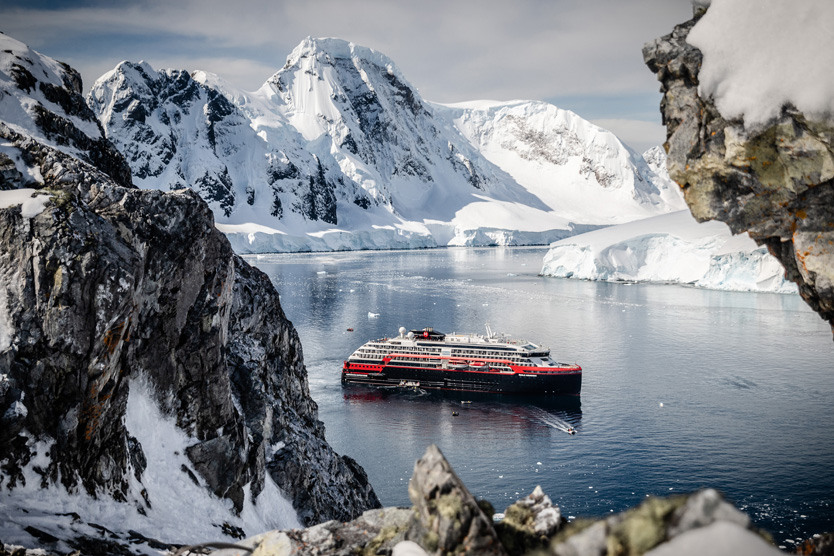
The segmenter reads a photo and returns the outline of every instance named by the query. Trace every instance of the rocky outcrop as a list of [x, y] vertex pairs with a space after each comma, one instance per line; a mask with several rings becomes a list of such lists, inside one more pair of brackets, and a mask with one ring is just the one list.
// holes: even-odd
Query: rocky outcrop
[[[475, 501], [436, 446], [430, 446], [415, 466], [409, 489], [413, 509], [391, 508], [369, 511], [350, 523], [328, 522], [305, 530], [273, 531], [240, 542], [241, 546], [258, 556], [282, 556], [296, 554], [323, 556], [373, 555], [418, 556], [457, 554], [498, 554], [547, 556], [596, 556], [696, 554], [723, 556], [781, 554], [766, 538], [751, 528], [749, 517], [728, 503], [714, 490], [704, 490], [690, 495], [649, 499], [636, 508], [598, 520], [580, 520], [568, 523], [540, 488], [506, 509], [502, 520], [494, 525], [492, 509], [487, 501]], [[810, 549], [824, 550], [828, 538], [819, 537]], [[215, 556], [229, 556], [242, 553], [242, 549], [216, 551]]]
[[670, 175], [681, 187], [691, 211], [698, 221], [713, 220], [725, 221], [734, 233], [748, 232], [760, 245], [764, 245], [784, 265], [787, 278], [797, 283], [800, 293], [807, 303], [834, 327], [834, 121], [811, 120], [790, 106], [784, 106], [779, 119], [763, 129], [746, 130], [741, 120], [724, 120], [711, 98], [702, 98], [697, 90], [703, 54], [685, 39], [703, 13], [700, 7], [692, 20], [676, 27], [673, 32], [646, 45], [643, 50], [644, 60], [661, 82], [663, 121], [667, 128], [668, 167]]
[[[187, 189], [169, 193], [134, 189], [121, 157], [107, 158], [113, 147], [101, 136], [99, 158], [57, 148], [61, 141], [52, 124], [25, 129], [24, 118], [0, 125], [0, 135], [9, 171], [2, 174], [1, 190], [28, 188], [42, 201], [37, 210], [24, 209], [26, 203], [4, 203], [0, 209], [0, 409], [0, 487], [5, 491], [3, 504], [15, 504], [14, 492], [38, 490], [125, 504], [141, 515], [163, 512], [166, 501], [155, 497], [148, 481], [160, 479], [159, 461], [153, 461], [125, 413], [135, 391], [147, 390], [164, 419], [170, 419], [186, 443], [182, 468], [178, 477], [161, 477], [170, 485], [195, 483], [228, 502], [229, 520], [259, 501], [261, 493], [273, 482], [291, 502], [300, 522], [307, 525], [330, 519], [348, 520], [379, 504], [363, 470], [354, 460], [335, 454], [326, 442], [315, 402], [310, 398], [301, 345], [268, 277], [236, 256], [224, 236], [215, 229], [212, 211], [197, 194]], [[34, 105], [41, 122], [81, 122], [80, 117], [54, 103]], [[27, 50], [23, 63], [52, 70], [65, 82], [75, 83], [77, 75], [54, 61]], [[26, 495], [20, 496], [23, 511], [15, 514], [20, 531], [27, 530]], [[54, 547], [56, 530], [37, 537], [44, 545]], [[19, 88], [0, 92], [4, 103], [22, 94]], [[232, 538], [246, 532], [228, 524], [221, 531]], [[25, 82], [31, 90], [43, 90], [38, 78], [43, 72]], [[21, 48], [4, 52], [6, 66]], [[23, 115], [32, 104], [11, 105]], [[72, 98], [78, 91], [64, 87], [63, 93]], [[75, 130], [96, 130], [78, 123]]]
[[492, 515], [487, 515], [457, 476], [449, 463], [436, 446], [432, 445], [427, 450], [423, 457], [416, 462], [413, 476], [409, 484], [409, 496], [414, 506], [414, 523], [408, 537], [422, 546], [431, 555], [459, 554], [505, 555], [505, 551], [492, 525]]

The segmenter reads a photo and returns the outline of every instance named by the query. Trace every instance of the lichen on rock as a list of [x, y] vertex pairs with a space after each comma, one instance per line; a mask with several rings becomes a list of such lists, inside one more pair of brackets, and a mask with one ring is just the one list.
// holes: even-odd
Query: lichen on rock
[[414, 506], [413, 526], [405, 538], [416, 542], [433, 555], [457, 554], [506, 555], [505, 551], [492, 525], [491, 517], [484, 514], [477, 502], [458, 477], [437, 446], [431, 445], [415, 464], [414, 474], [408, 488], [410, 498]]

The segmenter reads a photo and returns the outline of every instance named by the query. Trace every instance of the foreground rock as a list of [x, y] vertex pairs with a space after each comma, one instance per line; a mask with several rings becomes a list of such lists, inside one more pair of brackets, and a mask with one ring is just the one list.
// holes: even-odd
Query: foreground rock
[[[0, 208], [0, 434], [1, 540], [64, 551], [85, 546], [78, 538], [93, 536], [115, 542], [143, 537], [142, 546], [183, 542], [201, 533], [186, 530], [176, 539], [177, 519], [197, 520], [205, 512], [205, 527], [229, 539], [254, 533], [252, 527], [317, 523], [329, 519], [349, 520], [380, 503], [357, 462], [334, 453], [326, 441], [315, 403], [310, 397], [300, 342], [268, 277], [235, 256], [224, 236], [216, 230], [209, 206], [190, 190], [167, 193], [134, 189], [125, 162], [107, 141], [80, 96], [81, 82], [75, 71], [2, 35], [0, 113], [15, 119], [0, 121]], [[194, 495], [215, 502], [211, 516]], [[84, 511], [94, 506], [101, 514], [94, 524]], [[177, 503], [189, 511], [177, 515]]]
[[438, 448], [432, 444], [415, 465], [414, 474], [409, 484], [409, 497], [414, 505], [415, 521], [408, 538], [417, 542], [431, 554], [469, 554], [502, 555], [506, 554], [492, 525], [492, 516], [485, 513], [457, 476]]
[[676, 27], [673, 32], [646, 45], [643, 52], [645, 62], [657, 76], [664, 94], [661, 109], [666, 127], [669, 174], [682, 188], [691, 211], [698, 221], [719, 220], [727, 223], [733, 233], [747, 232], [758, 243], [765, 246], [785, 266], [786, 276], [799, 286], [799, 292], [809, 305], [834, 327], [834, 120], [813, 121], [789, 106], [784, 108], [780, 118], [764, 129], [746, 130], [742, 121], [726, 121], [710, 99], [698, 95], [698, 77], [702, 60], [701, 51], [686, 42], [687, 36], [703, 13], [699, 12], [694, 19]]
[[[375, 555], [416, 556], [456, 554], [537, 555], [571, 556], [705, 554], [724, 556], [781, 554], [767, 539], [752, 529], [748, 516], [727, 503], [715, 490], [706, 490], [687, 496], [648, 500], [634, 509], [596, 521], [584, 520], [567, 523], [540, 488], [505, 510], [505, 517], [499, 524], [493, 524], [491, 507], [484, 501], [477, 502], [462, 483], [437, 447], [430, 446], [423, 457], [417, 461], [409, 487], [413, 509], [391, 508], [366, 512], [358, 519], [348, 523], [329, 522], [304, 530], [268, 532], [240, 543], [258, 556], [288, 556], [292, 554], [309, 554], [319, 556]], [[238, 550], [217, 550], [216, 556], [231, 556], [242, 552]]]

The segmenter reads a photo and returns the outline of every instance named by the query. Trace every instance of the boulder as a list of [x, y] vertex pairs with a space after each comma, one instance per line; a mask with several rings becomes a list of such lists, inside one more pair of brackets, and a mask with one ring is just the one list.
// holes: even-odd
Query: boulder
[[406, 538], [415, 541], [431, 555], [451, 554], [506, 555], [505, 551], [493, 527], [491, 516], [487, 516], [456, 474], [437, 446], [431, 445], [415, 464], [414, 473], [408, 487], [410, 499], [414, 505], [414, 520]]

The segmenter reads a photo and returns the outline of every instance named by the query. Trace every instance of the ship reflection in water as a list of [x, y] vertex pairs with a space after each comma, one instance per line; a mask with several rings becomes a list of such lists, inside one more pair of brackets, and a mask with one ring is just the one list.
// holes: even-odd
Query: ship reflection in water
[[461, 435], [468, 436], [480, 432], [492, 434], [511, 428], [516, 429], [543, 428], [570, 434], [581, 433], [581, 401], [579, 396], [524, 396], [463, 392], [428, 391], [412, 386], [384, 388], [344, 385], [343, 398], [346, 404], [363, 404], [362, 411], [368, 420], [378, 418], [394, 425], [400, 420], [415, 420], [422, 426], [431, 427], [432, 422], [449, 421], [452, 417], [457, 418], [454, 422], [467, 430]]

